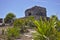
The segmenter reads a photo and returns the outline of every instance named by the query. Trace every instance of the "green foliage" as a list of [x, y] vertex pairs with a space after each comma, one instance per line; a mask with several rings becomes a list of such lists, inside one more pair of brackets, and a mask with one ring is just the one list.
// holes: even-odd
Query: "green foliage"
[[[40, 20], [36, 21], [38, 20], [35, 20], [34, 23], [37, 27], [36, 26], [36, 31], [37, 31], [34, 36], [34, 40], [58, 40], [58, 35], [57, 37], [58, 33], [57, 35], [58, 32], [56, 28], [55, 27], [57, 26], [56, 21], [57, 23], [56, 18], [50, 19], [48, 22], [45, 18], [44, 22], [41, 17]], [[60, 37], [60, 36], [59, 35], [59, 37]]]
[[27, 28], [34, 26], [33, 25], [32, 21], [35, 20], [32, 18], [35, 18], [31, 16], [26, 18], [16, 19], [14, 22], [14, 27], [16, 27], [20, 28], [21, 33], [28, 32]]
[[51, 18], [52, 19], [56, 18], [54, 19], [58, 21], [58, 17], [56, 15], [52, 15]]
[[57, 40], [60, 40], [60, 32], [57, 32]]
[[12, 13], [8, 13], [5, 18], [5, 23], [9, 23], [12, 19], [13, 21], [16, 16]]
[[15, 28], [19, 28], [22, 34], [23, 33], [27, 31], [26, 29], [27, 29], [25, 26], [27, 22], [26, 21], [28, 20], [20, 19], [16, 19], [14, 22], [14, 26]]
[[5, 32], [3, 28], [2, 30], [2, 35], [4, 35], [4, 31]]
[[14, 27], [18, 27], [22, 26], [22, 21], [21, 21], [17, 19], [14, 21]]
[[59, 32], [60, 30], [60, 21], [58, 20], [56, 24], [57, 24], [56, 28]]
[[17, 28], [8, 28], [7, 31], [7, 38], [8, 40], [12, 40], [12, 38], [17, 38], [20, 34], [19, 29]]
[[25, 19], [28, 20], [27, 23], [27, 27], [28, 25], [31, 29], [31, 27], [35, 27], [34, 23], [32, 22], [35, 20], [33, 16], [30, 16]]

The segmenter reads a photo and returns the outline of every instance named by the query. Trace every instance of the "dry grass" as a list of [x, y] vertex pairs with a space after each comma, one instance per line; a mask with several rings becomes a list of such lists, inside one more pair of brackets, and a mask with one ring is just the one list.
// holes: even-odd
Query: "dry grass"
[[[8, 28], [12, 28], [14, 26], [3, 26], [5, 27], [0, 27], [0, 39], [4, 39], [6, 36], [7, 35], [2, 35], [1, 33], [3, 28], [4, 31], [7, 31]], [[22, 36], [18, 37], [20, 38], [15, 40], [32, 40], [32, 37], [27, 37], [23, 34], [20, 35]], [[28, 33], [26, 33], [26, 35], [30, 35], [30, 32]], [[32, 29], [28, 29], [29, 31], [33, 31]]]

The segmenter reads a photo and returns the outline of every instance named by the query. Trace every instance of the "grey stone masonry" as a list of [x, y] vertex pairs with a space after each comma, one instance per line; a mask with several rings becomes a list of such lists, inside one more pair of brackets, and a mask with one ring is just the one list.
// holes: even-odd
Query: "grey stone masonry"
[[25, 13], [25, 17], [30, 16], [34, 16], [36, 20], [37, 19], [40, 19], [40, 15], [42, 17], [47, 17], [46, 12], [46, 8], [38, 6], [35, 6], [31, 8], [26, 10]]

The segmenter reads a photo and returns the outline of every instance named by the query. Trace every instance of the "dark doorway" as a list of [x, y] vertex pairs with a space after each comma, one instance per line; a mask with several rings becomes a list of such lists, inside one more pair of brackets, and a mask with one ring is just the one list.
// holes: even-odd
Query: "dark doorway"
[[31, 16], [31, 13], [29, 13], [28, 16]]

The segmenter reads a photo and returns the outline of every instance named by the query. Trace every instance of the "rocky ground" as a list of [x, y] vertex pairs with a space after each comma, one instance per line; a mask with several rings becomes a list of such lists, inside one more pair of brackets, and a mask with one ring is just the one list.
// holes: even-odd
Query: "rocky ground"
[[[22, 34], [22, 36], [19, 39], [16, 39], [16, 40], [33, 40], [33, 38], [32, 38], [32, 33], [36, 32], [35, 30], [32, 29], [28, 29], [29, 32], [27, 33]], [[5, 29], [6, 30], [7, 28], [9, 28], [9, 27], [0, 27], [0, 36], [2, 34], [2, 29]], [[5, 40], [0, 38], [0, 40]], [[10, 27], [11, 28], [11, 27]]]
[[33, 40], [32, 33], [36, 32], [36, 31], [32, 29], [28, 29], [29, 32], [28, 33], [24, 33], [21, 38], [22, 39], [16, 39], [19, 40]]

